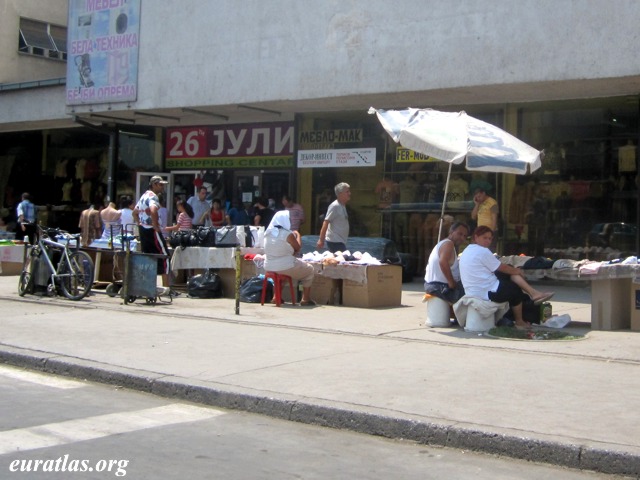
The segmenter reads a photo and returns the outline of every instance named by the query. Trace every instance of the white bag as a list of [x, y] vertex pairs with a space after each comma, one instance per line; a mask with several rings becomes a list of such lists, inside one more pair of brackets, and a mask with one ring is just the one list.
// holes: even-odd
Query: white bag
[[571, 322], [571, 317], [567, 314], [560, 315], [556, 315], [552, 316], [544, 322], [543, 326], [553, 328], [563, 328]]

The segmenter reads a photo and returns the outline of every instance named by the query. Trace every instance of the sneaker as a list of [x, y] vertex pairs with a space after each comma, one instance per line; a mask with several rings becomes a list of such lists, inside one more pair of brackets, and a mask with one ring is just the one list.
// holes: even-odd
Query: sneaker
[[156, 292], [156, 296], [160, 297], [161, 296], [168, 296], [171, 294], [171, 290], [167, 287], [157, 287]]

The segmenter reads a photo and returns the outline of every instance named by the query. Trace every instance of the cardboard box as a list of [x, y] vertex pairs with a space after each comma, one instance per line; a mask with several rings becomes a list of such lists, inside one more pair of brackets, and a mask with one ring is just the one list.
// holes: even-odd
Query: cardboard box
[[372, 308], [373, 307], [379, 307], [400, 306], [402, 293], [402, 267], [397, 265], [383, 265], [379, 266], [367, 266], [367, 283], [362, 284], [349, 280], [344, 280], [342, 288], [342, 303], [344, 306]]
[[341, 298], [341, 280], [332, 279], [315, 273], [313, 283], [311, 289], [311, 298], [319, 305], [328, 305], [340, 304]]
[[636, 283], [631, 283], [630, 314], [630, 329], [633, 331], [640, 331], [640, 284]]
[[630, 320], [631, 309], [629, 292], [634, 290], [630, 278], [610, 278], [612, 279], [591, 280], [591, 290], [592, 294], [591, 301], [592, 305], [591, 312], [591, 326], [592, 330], [617, 330], [630, 328]]
[[[224, 298], [235, 298], [235, 276], [236, 272], [235, 269], [218, 269], [217, 272], [219, 274], [222, 281]], [[253, 261], [243, 259], [241, 269], [241, 281], [247, 278], [250, 278], [256, 275], [256, 267]]]
[[0, 275], [4, 276], [19, 275], [22, 270], [22, 263], [14, 262], [5, 262], [3, 261], [0, 266], [1, 270], [0, 271]]

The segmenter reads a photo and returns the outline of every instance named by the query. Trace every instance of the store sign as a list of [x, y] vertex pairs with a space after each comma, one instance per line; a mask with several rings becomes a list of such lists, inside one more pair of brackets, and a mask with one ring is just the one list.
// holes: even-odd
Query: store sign
[[396, 162], [401, 163], [407, 163], [430, 162], [435, 162], [440, 161], [433, 157], [419, 153], [409, 149], [401, 147], [396, 148]]
[[185, 158], [171, 159], [167, 158], [165, 166], [169, 169], [194, 169], [198, 170], [217, 169], [233, 169], [244, 168], [253, 169], [276, 168], [289, 168], [293, 167], [293, 156], [282, 157], [273, 156], [271, 157], [244, 157], [196, 158]]
[[298, 155], [297, 164], [298, 168], [324, 168], [357, 167], [373, 167], [376, 163], [376, 148], [355, 148], [353, 149], [319, 150], [302, 150], [298, 151]]
[[68, 34], [67, 47], [68, 52], [66, 87], [66, 104], [71, 105], [124, 102], [137, 100], [138, 61], [140, 14], [140, 0], [69, 0]]
[[248, 168], [274, 168], [293, 167], [294, 133], [294, 126], [292, 122], [281, 122], [269, 124], [243, 124], [227, 126], [204, 126], [167, 129], [166, 138], [167, 153], [166, 160], [167, 168], [180, 169]]
[[301, 149], [332, 149], [337, 144], [362, 143], [363, 137], [363, 129], [335, 129], [333, 130], [326, 130], [304, 131], [300, 132], [299, 144]]

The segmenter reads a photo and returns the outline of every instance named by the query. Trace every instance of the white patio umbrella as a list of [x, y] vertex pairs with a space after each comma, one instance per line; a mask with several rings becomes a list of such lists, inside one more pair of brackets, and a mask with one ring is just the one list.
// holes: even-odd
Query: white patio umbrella
[[380, 110], [370, 107], [369, 114], [375, 113], [382, 125], [396, 143], [415, 151], [449, 163], [441, 214], [440, 228], [438, 240], [440, 239], [452, 164], [462, 164], [466, 160], [465, 166], [466, 170], [501, 173], [525, 174], [539, 169], [545, 153], [528, 145], [500, 128], [470, 116], [463, 112], [446, 112], [429, 109]]

